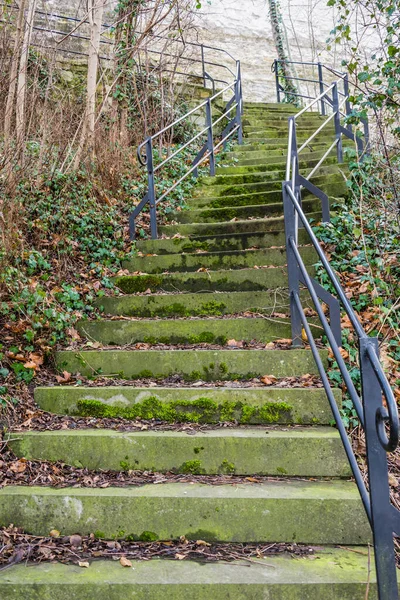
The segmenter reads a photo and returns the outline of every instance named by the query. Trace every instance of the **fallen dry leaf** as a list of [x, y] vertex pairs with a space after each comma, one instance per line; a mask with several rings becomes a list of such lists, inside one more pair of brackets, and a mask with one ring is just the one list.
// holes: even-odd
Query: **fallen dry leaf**
[[132, 567], [132, 565], [131, 561], [126, 558], [125, 556], [121, 556], [120, 561], [121, 566], [124, 567]]
[[89, 568], [89, 562], [85, 561], [79, 561], [78, 564], [79, 567], [84, 568]]
[[52, 531], [51, 529], [49, 536], [50, 534], [50, 537], [56, 538], [60, 537], [60, 531], [59, 531], [55, 529], [53, 529]]
[[56, 378], [57, 382], [60, 383], [65, 383], [69, 381], [70, 381], [72, 374], [66, 371], [63, 371], [63, 375], [61, 376], [57, 375]]
[[15, 461], [10, 467], [10, 470], [15, 473], [21, 473], [25, 471], [27, 467], [26, 463], [27, 462], [23, 459]]
[[260, 380], [263, 384], [269, 386], [274, 384], [277, 380], [277, 378], [273, 376], [262, 376]]
[[207, 541], [201, 540], [197, 540], [196, 543], [197, 546], [211, 546], [211, 544], [206, 542]]

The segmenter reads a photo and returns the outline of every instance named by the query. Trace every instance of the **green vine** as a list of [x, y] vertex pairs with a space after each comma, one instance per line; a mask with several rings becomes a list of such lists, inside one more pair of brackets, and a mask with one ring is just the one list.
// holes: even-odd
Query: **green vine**
[[280, 62], [276, 63], [278, 72], [279, 84], [284, 88], [284, 102], [294, 104], [298, 107], [298, 91], [292, 80], [293, 74], [288, 63], [288, 56], [285, 47], [285, 40], [282, 27], [282, 17], [278, 0], [269, 0], [269, 12], [273, 33], [274, 41], [278, 56]]

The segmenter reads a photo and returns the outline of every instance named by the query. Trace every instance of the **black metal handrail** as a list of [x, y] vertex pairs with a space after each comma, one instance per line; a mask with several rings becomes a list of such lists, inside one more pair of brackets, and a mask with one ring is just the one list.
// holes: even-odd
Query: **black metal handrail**
[[[399, 420], [397, 404], [392, 390], [380, 363], [378, 339], [367, 335], [331, 266], [301, 206], [301, 190], [303, 186], [322, 201], [323, 221], [329, 221], [329, 198], [309, 180], [335, 146], [338, 160], [342, 161], [341, 136], [346, 135], [357, 142], [359, 150], [366, 151], [367, 135], [364, 142], [340, 123], [341, 105], [346, 105], [345, 114], [350, 114], [348, 95], [339, 104], [338, 82], [334, 82], [301, 111], [289, 118], [288, 159], [285, 180], [282, 184], [292, 333], [293, 347], [303, 346], [302, 335], [304, 329], [327, 395], [338, 430], [372, 530], [374, 545], [379, 600], [398, 600], [397, 574], [394, 549], [393, 534], [400, 535], [400, 511], [391, 504], [388, 472], [387, 453], [395, 451], [399, 442]], [[342, 377], [345, 388], [351, 400], [365, 434], [368, 471], [368, 491], [347, 434], [310, 326], [300, 298], [300, 285], [306, 286]], [[298, 154], [315, 135], [315, 131], [298, 150], [296, 135], [296, 120], [315, 104], [331, 108], [332, 113], [317, 130], [321, 130], [333, 118], [335, 125], [335, 141], [307, 177], [300, 176]], [[305, 229], [335, 292], [329, 307], [329, 321], [319, 301], [323, 299], [318, 285], [310, 276], [298, 248], [298, 237], [299, 223]], [[332, 313], [333, 299], [337, 301], [349, 318], [358, 340], [361, 378], [361, 395], [357, 391], [341, 353], [341, 324], [336, 312]], [[332, 91], [332, 99], [328, 96]]]
[[[225, 146], [230, 138], [237, 134], [238, 142], [242, 144], [243, 132], [242, 124], [243, 104], [242, 85], [240, 61], [236, 61], [236, 69], [234, 81], [199, 104], [184, 115], [145, 140], [138, 147], [137, 154], [140, 165], [147, 167], [148, 190], [144, 197], [130, 214], [130, 233], [131, 239], [135, 239], [135, 220], [148, 204], [150, 212], [150, 231], [152, 239], [156, 239], [158, 235], [157, 228], [157, 205], [162, 201], [179, 185], [190, 175], [197, 176], [199, 166], [208, 160], [209, 164], [210, 175], [215, 176], [215, 156], [217, 151], [221, 146]], [[191, 165], [186, 171], [169, 189], [158, 196], [156, 189], [156, 175], [162, 168], [183, 151], [202, 138], [206, 140], [194, 157]], [[172, 133], [178, 124], [189, 123], [196, 117], [204, 117], [205, 112], [205, 126], [171, 154], [155, 166], [154, 153], [154, 143], [157, 139], [162, 148], [162, 140], [166, 133]], [[216, 101], [231, 93], [233, 94], [227, 102], [223, 111], [217, 119], [213, 120], [213, 107]], [[224, 121], [226, 122], [220, 134], [216, 136], [214, 127]], [[201, 45], [203, 61], [205, 46]], [[214, 78], [213, 82], [219, 81]], [[208, 79], [213, 79], [208, 75]]]

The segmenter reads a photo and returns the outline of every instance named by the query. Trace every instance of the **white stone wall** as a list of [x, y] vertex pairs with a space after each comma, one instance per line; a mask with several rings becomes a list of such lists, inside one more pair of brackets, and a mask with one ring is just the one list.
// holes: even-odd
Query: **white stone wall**
[[[271, 65], [276, 55], [268, 12], [267, 0], [203, 0], [203, 5], [198, 18], [199, 28], [199, 39], [205, 43], [224, 48], [241, 60], [245, 98], [256, 101], [276, 101], [274, 77], [271, 71]], [[328, 52], [326, 41], [335, 24], [336, 18], [335, 10], [327, 5], [327, 0], [281, 0], [281, 8], [290, 59], [296, 61], [320, 61], [340, 70], [343, 51], [339, 46]], [[377, 42], [373, 35], [363, 39], [363, 45], [366, 53], [371, 54]], [[300, 66], [297, 75], [302, 75]], [[313, 76], [312, 72], [308, 71], [307, 76]]]
[[[224, 49], [241, 60], [245, 99], [256, 101], [276, 101], [275, 84], [271, 66], [276, 54], [269, 17], [267, 0], [202, 0], [202, 8], [196, 12], [197, 41]], [[336, 17], [334, 9], [326, 6], [327, 0], [280, 0], [290, 59], [296, 61], [322, 61], [340, 70], [343, 50], [335, 46], [331, 52], [326, 50], [326, 41], [335, 23]], [[39, 6], [53, 12], [82, 17], [85, 13], [86, 0], [39, 0]], [[233, 69], [235, 64], [225, 55], [212, 51], [206, 51], [206, 59], [217, 62], [225, 61]], [[366, 54], [371, 54], [377, 41], [372, 37], [362, 39]], [[232, 78], [227, 71], [209, 66], [210, 74], [218, 76], [222, 79]], [[70, 45], [76, 50], [85, 51], [88, 42], [73, 39]], [[314, 78], [317, 72], [311, 68], [303, 73], [301, 67], [297, 67], [296, 74]], [[310, 95], [314, 95], [313, 87], [310, 83], [309, 88]], [[115, 0], [110, 0], [110, 11]], [[102, 50], [106, 53], [107, 48], [103, 45]]]

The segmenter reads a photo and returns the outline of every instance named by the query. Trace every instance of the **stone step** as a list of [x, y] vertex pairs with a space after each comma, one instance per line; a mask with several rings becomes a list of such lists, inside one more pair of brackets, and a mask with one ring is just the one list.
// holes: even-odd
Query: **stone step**
[[[218, 344], [223, 346], [231, 339], [248, 342], [254, 341], [265, 343], [279, 339], [287, 339], [291, 337], [290, 319], [268, 317], [218, 318], [212, 317], [204, 318], [192, 317], [194, 318], [181, 319], [173, 318], [169, 319], [111, 320], [104, 319], [93, 321], [81, 321], [77, 323], [77, 329], [82, 338], [97, 341], [104, 345], [112, 345], [123, 346], [140, 342], [151, 344], [159, 343], [172, 345], [181, 344]], [[319, 331], [314, 329], [315, 334]]]
[[[245, 151], [249, 148], [265, 148], [272, 149], [284, 148], [287, 153], [287, 140], [283, 140], [283, 136], [279, 137], [273, 135], [271, 136], [257, 135], [253, 137], [245, 137], [242, 145], [238, 146]], [[334, 135], [325, 135], [324, 132], [320, 132], [308, 143], [305, 149], [300, 152], [304, 152], [308, 149], [309, 151], [313, 151], [313, 149], [323, 146], [327, 149], [330, 147], [334, 140]], [[297, 141], [299, 147], [308, 140], [310, 136], [301, 132], [300, 131]], [[354, 147], [354, 142], [348, 139], [345, 139], [342, 144], [343, 147]]]
[[64, 536], [79, 533], [85, 535], [93, 533], [99, 537], [118, 540], [127, 536], [135, 540], [150, 531], [154, 538], [162, 540], [177, 539], [184, 535], [187, 539], [227, 542], [276, 542], [349, 545], [364, 544], [371, 541], [370, 529], [356, 485], [347, 481], [272, 481], [261, 484], [213, 485], [176, 483], [124, 488], [59, 488], [8, 486], [0, 490], [0, 525], [12, 524], [29, 534], [46, 536], [55, 528]]
[[[218, 223], [235, 219], [243, 220], [250, 219], [258, 219], [283, 216], [283, 206], [282, 202], [277, 202], [265, 203], [266, 192], [261, 191], [242, 195], [238, 195], [214, 198], [208, 198], [208, 204], [217, 203], [222, 206], [169, 213], [168, 217], [173, 220], [179, 223]], [[320, 200], [313, 196], [303, 201], [302, 206], [306, 213], [319, 211], [320, 207]], [[330, 189], [337, 191], [340, 194], [339, 184], [333, 184]], [[324, 191], [329, 194], [328, 186], [324, 186]]]
[[[230, 173], [223, 173], [219, 172], [215, 177], [206, 177], [201, 180], [200, 184], [199, 195], [202, 193], [204, 186], [209, 188], [219, 186], [241, 186], [242, 184], [257, 183], [269, 183], [274, 188], [279, 189], [278, 183], [282, 186], [282, 181], [285, 177], [286, 166], [283, 162], [281, 165], [270, 164], [265, 166], [265, 170], [253, 172], [243, 172], [233, 171]], [[317, 176], [321, 179], [331, 175], [340, 175], [337, 163], [330, 165], [325, 165], [319, 168]], [[347, 166], [340, 170], [347, 171]]]
[[[280, 189], [270, 191], [251, 191], [245, 194], [231, 195], [221, 195], [213, 197], [206, 195], [191, 199], [191, 203], [187, 211], [180, 211], [167, 215], [172, 219], [179, 222], [191, 222], [189, 217], [193, 212], [197, 218], [199, 210], [205, 211], [225, 209], [229, 212], [221, 213], [221, 217], [227, 214], [230, 215], [229, 209], [242, 207], [243, 219], [247, 213], [245, 207], [249, 207], [250, 216], [261, 218], [270, 214], [269, 218], [274, 218], [281, 216], [283, 212], [282, 205], [282, 193]], [[330, 183], [322, 183], [319, 188], [330, 197], [346, 197], [348, 193], [348, 189], [344, 180], [337, 177], [338, 181]], [[307, 213], [315, 209], [316, 202], [319, 209], [320, 207], [320, 202], [318, 198], [306, 189], [302, 189], [303, 207]], [[262, 209], [253, 209], [259, 205], [265, 206], [265, 216]], [[210, 216], [214, 219], [218, 212], [211, 212]]]
[[[149, 419], [154, 418], [171, 422], [184, 422], [217, 423], [221, 421], [237, 422], [243, 424], [266, 424], [328, 425], [332, 420], [332, 413], [323, 388], [253, 387], [135, 387], [126, 385], [106, 387], [60, 386], [35, 388], [35, 401], [40, 408], [51, 413], [91, 417], [107, 417], [131, 419]], [[341, 390], [333, 387], [332, 391], [339, 407], [341, 405]]]
[[[233, 166], [221, 166], [217, 167], [216, 172], [217, 176], [221, 175], [236, 174], [245, 174], [252, 173], [259, 174], [273, 170], [282, 170], [283, 167], [286, 167], [286, 161], [287, 157], [283, 155], [279, 156], [279, 155], [271, 158], [270, 154], [264, 154], [260, 156], [257, 152], [253, 162], [246, 160], [244, 165], [242, 160], [237, 160]], [[299, 165], [301, 172], [309, 170], [315, 166], [323, 155], [322, 151], [318, 153], [309, 153], [310, 159], [302, 160]], [[333, 152], [332, 155], [327, 157], [323, 163], [327, 165], [335, 165], [338, 170], [338, 165], [336, 156]], [[263, 161], [264, 157], [268, 157], [269, 161]], [[259, 159], [259, 164], [256, 163]]]
[[[268, 139], [258, 142], [245, 138], [243, 144], [235, 146], [231, 152], [227, 153], [226, 158], [229, 159], [251, 152], [257, 151], [266, 154], [274, 156], [274, 154], [279, 152], [282, 154], [287, 156], [287, 141], [284, 141], [281, 136], [274, 139]], [[300, 153], [300, 157], [303, 153], [310, 152], [315, 152], [318, 150], [328, 149], [332, 141], [330, 137], [329, 139], [320, 139], [312, 141], [309, 146]]]
[[[269, 112], [263, 113], [264, 112], [251, 111], [243, 114], [242, 121], [245, 126], [251, 123], [263, 123], [273, 127], [288, 127], [288, 120], [290, 116], [286, 113]], [[305, 113], [297, 118], [296, 122], [298, 126], [309, 124], [316, 128], [327, 119], [316, 113]]]
[[[286, 161], [287, 157], [287, 145], [282, 144], [274, 146], [274, 144], [261, 145], [257, 151], [256, 145], [247, 144], [245, 145], [236, 145], [233, 150], [225, 155], [228, 160], [232, 159], [236, 161], [239, 159], [255, 156], [254, 152], [260, 152], [262, 158], [265, 158], [265, 163], [274, 162], [277, 157], [281, 160]], [[305, 149], [300, 154], [300, 159], [304, 159], [317, 156], [317, 152], [321, 157], [326, 149], [326, 144], [322, 143], [317, 144], [313, 144], [311, 149]], [[225, 168], [224, 164], [219, 166], [218, 168]], [[335, 156], [334, 149], [331, 153]]]
[[100, 310], [107, 314], [114, 315], [140, 317], [167, 317], [216, 316], [228, 315], [246, 312], [268, 313], [289, 311], [288, 291], [282, 287], [272, 291], [268, 291], [200, 293], [155, 294], [115, 296], [99, 298], [96, 303]]
[[299, 112], [301, 109], [297, 107], [293, 104], [285, 103], [273, 102], [257, 102], [245, 101], [243, 104], [244, 111], [246, 112], [249, 110], [258, 110], [269, 111], [276, 110], [280, 112], [292, 111]]
[[[267, 121], [261, 121], [257, 123], [246, 124], [243, 126], [243, 130], [245, 137], [252, 137], [253, 134], [261, 132], [271, 134], [276, 137], [278, 135], [288, 135], [288, 124], [283, 122], [274, 124]], [[296, 130], [297, 137], [299, 138], [303, 135], [310, 136], [315, 132], [322, 123], [317, 122], [315, 123], [306, 123], [297, 125]], [[321, 131], [327, 136], [329, 135], [334, 136], [335, 134], [335, 128], [331, 125], [326, 125]]]
[[[232, 380], [243, 378], [250, 379], [266, 375], [278, 377], [302, 376], [306, 373], [317, 374], [317, 369], [311, 351], [307, 350], [207, 350], [191, 350], [139, 350], [59, 351], [55, 355], [57, 368], [73, 373], [79, 373], [84, 376], [95, 377], [100, 374], [106, 376], [116, 376], [126, 379], [149, 378], [163, 379], [176, 374], [186, 381], [203, 380], [207, 381]], [[327, 365], [327, 351], [321, 349], [320, 354]]]
[[[114, 279], [115, 284], [124, 292], [129, 294], [149, 291], [154, 293], [159, 291], [172, 292], [182, 292], [189, 291], [193, 293], [200, 292], [210, 292], [218, 291], [225, 292], [270, 290], [287, 286], [287, 270], [280, 267], [262, 269], [248, 269], [188, 272], [182, 273], [178, 272], [153, 275], [146, 274], [127, 276], [119, 276]], [[310, 267], [308, 272], [312, 273], [314, 269]], [[181, 302], [181, 295], [177, 300]]]
[[[199, 209], [208, 207], [214, 209], [253, 205], [260, 204], [270, 206], [269, 213], [278, 214], [282, 213], [282, 193], [281, 189], [272, 189], [269, 191], [257, 190], [242, 194], [219, 195], [219, 188], [215, 196], [210, 196], [210, 194], [215, 188], [210, 188], [201, 196], [194, 197], [190, 200], [189, 211], [198, 211]], [[180, 221], [182, 212], [172, 213], [172, 218]], [[302, 196], [311, 195], [307, 191]], [[279, 206], [281, 206], [281, 211], [279, 212]], [[186, 215], [182, 218], [186, 219]]]
[[[253, 131], [245, 131], [245, 140], [250, 142], [253, 138], [274, 139], [280, 139], [282, 144], [283, 139], [287, 147], [288, 130], [285, 128], [280, 129], [278, 128], [271, 128], [267, 126], [261, 129], [257, 128]], [[314, 136], [313, 141], [323, 140], [326, 141], [331, 140], [331, 143], [335, 140], [335, 133], [333, 128], [331, 129], [325, 127]], [[297, 134], [297, 141], [301, 142], [305, 141], [318, 129], [314, 127], [306, 127], [304, 128], [298, 128], [296, 132]]]
[[132, 470], [172, 473], [246, 475], [312, 477], [351, 477], [351, 472], [339, 434], [333, 427], [318, 427], [279, 429], [261, 427], [255, 428], [222, 428], [199, 432], [194, 435], [179, 431], [155, 431], [119, 432], [107, 429], [88, 429], [52, 431], [10, 433], [8, 437], [16, 440], [9, 444], [15, 455], [28, 460], [62, 462], [68, 465], [95, 470], [127, 471]]
[[[246, 250], [257, 247], [256, 248], [276, 246], [281, 246], [285, 245], [285, 236], [284, 231], [277, 230], [269, 232], [259, 232], [228, 234], [224, 235], [204, 236], [181, 237], [165, 239], [161, 238], [154, 240], [150, 239], [137, 241], [136, 246], [137, 250], [145, 254], [175, 254], [184, 252], [189, 253], [199, 250], [211, 252], [241, 250]], [[305, 230], [299, 230], [299, 243], [306, 243], [309, 239]]]
[[[260, 114], [270, 114], [272, 117], [276, 115], [280, 115], [284, 116], [287, 114], [294, 115], [300, 112], [301, 108], [297, 107], [292, 104], [286, 103], [251, 103], [245, 102], [243, 108], [244, 106], [244, 115], [259, 113]], [[307, 114], [312, 115], [320, 115], [317, 111], [311, 111]]]
[[309, 556], [277, 555], [250, 561], [219, 562], [187, 560], [132, 560], [133, 568], [122, 568], [118, 561], [104, 560], [91, 560], [89, 568], [82, 568], [77, 565], [45, 562], [32, 565], [20, 564], [3, 570], [0, 574], [0, 596], [6, 600], [47, 600], [51, 598], [58, 600], [124, 600], [138, 598], [149, 600], [245, 600], [258, 600], [263, 599], [274, 600], [295, 600], [360, 600], [368, 596], [368, 600], [377, 600], [377, 591], [375, 571], [373, 567], [374, 560], [366, 547], [355, 547], [349, 550], [330, 547], [319, 547]]
[[[179, 271], [196, 271], [201, 268], [215, 270], [240, 269], [257, 266], [284, 266], [287, 262], [285, 247], [263, 249], [197, 253], [179, 254], [162, 254], [158, 256], [137, 256], [122, 262], [123, 268], [133, 272], [162, 273], [166, 271], [172, 272]], [[311, 264], [316, 261], [317, 255], [314, 248], [310, 247], [302, 247], [300, 251], [306, 264]]]
[[[197, 198], [201, 198], [207, 196], [212, 198], [217, 197], [234, 196], [245, 195], [256, 192], [262, 192], [281, 191], [283, 177], [278, 179], [244, 182], [239, 181], [232, 184], [228, 183], [225, 184], [212, 181], [211, 185], [203, 185], [198, 188], [193, 196], [188, 202], [190, 206], [194, 205]], [[311, 180], [313, 184], [323, 189], [334, 184], [336, 185], [345, 183], [343, 176], [335, 167], [329, 169], [327, 174], [315, 175]], [[239, 179], [244, 176], [238, 175]]]
[[[229, 221], [213, 223], [179, 223], [163, 225], [159, 226], [158, 230], [160, 235], [172, 236], [178, 234], [185, 236], [198, 235], [204, 236], [217, 235], [223, 235], [237, 233], [250, 233], [264, 231], [268, 232], [275, 229], [284, 231], [284, 224], [283, 215], [276, 217], [272, 217], [250, 220], [246, 220], [238, 219], [234, 221]], [[308, 218], [318, 222], [321, 218], [321, 211], [307, 211]]]

